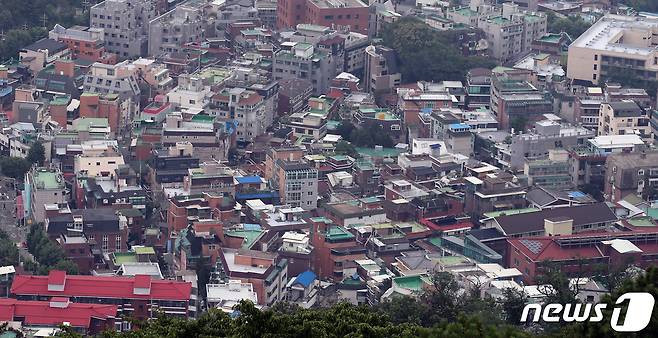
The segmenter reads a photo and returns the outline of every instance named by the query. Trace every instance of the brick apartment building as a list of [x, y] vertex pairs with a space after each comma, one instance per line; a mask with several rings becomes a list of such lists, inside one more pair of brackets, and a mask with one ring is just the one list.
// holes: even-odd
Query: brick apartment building
[[368, 34], [368, 24], [369, 8], [367, 4], [359, 0], [283, 0], [277, 2], [277, 25], [279, 29], [290, 28], [295, 28], [297, 24], [304, 23], [332, 27], [338, 30], [348, 30], [364, 34]]
[[366, 248], [357, 243], [354, 235], [344, 228], [334, 224], [329, 219], [322, 217], [310, 218], [312, 225], [311, 236], [312, 246], [314, 247], [312, 259], [313, 270], [323, 279], [332, 279], [341, 282], [344, 278], [344, 270], [350, 268], [356, 268], [355, 260], [366, 259]]

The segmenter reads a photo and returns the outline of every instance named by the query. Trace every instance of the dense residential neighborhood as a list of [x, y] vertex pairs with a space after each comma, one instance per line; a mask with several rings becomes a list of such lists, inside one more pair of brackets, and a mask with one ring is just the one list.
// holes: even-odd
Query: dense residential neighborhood
[[[141, 330], [145, 336], [250, 336], [519, 336], [550, 335], [603, 337], [615, 333], [608, 327], [520, 322], [525, 304], [614, 303], [610, 298], [651, 285], [656, 297], [658, 244], [658, 5], [650, 1], [579, 0], [395, 0], [121, 0], [18, 3], [12, 0], [0, 12], [0, 337], [130, 336]], [[658, 331], [657, 313], [644, 334]]]

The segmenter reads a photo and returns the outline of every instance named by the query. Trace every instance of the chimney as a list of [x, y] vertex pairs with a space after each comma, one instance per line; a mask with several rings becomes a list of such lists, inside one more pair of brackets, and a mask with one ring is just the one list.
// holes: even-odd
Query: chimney
[[58, 74], [66, 76], [72, 78], [74, 77], [75, 66], [73, 62], [68, 60], [65, 60], [59, 59], [55, 61], [55, 72]]

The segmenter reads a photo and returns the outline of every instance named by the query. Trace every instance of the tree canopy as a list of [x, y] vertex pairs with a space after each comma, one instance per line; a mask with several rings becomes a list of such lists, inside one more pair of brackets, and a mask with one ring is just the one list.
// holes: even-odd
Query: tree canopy
[[383, 43], [397, 52], [403, 82], [412, 82], [421, 80], [430, 81], [455, 80], [463, 80], [469, 69], [480, 67], [493, 68], [497, 64], [491, 59], [480, 57], [467, 57], [462, 55], [451, 39], [451, 32], [441, 32], [432, 28], [420, 20], [410, 17], [405, 17], [392, 24], [386, 25], [382, 33]]
[[37, 141], [33, 143], [29, 150], [27, 155], [26, 160], [33, 164], [35, 164], [38, 166], [42, 166], [45, 160], [45, 149], [42, 143]]
[[0, 62], [10, 58], [17, 59], [19, 50], [32, 42], [47, 36], [47, 32], [57, 23], [66, 27], [77, 25], [88, 25], [89, 17], [89, 12], [83, 9], [83, 0], [2, 0], [0, 8], [0, 29], [6, 34], [4, 39], [0, 39]]
[[78, 266], [66, 257], [62, 248], [57, 245], [48, 238], [43, 228], [43, 224], [39, 223], [34, 223], [30, 228], [27, 238], [28, 251], [33, 255], [36, 261], [26, 264], [26, 268], [38, 274], [46, 274], [53, 269], [66, 271], [70, 274], [78, 274]]
[[549, 11], [547, 14], [547, 31], [553, 33], [557, 33], [566, 32], [571, 38], [575, 40], [591, 26], [591, 23], [586, 22], [581, 16], [575, 16], [577, 15], [563, 17], [559, 17], [553, 12]]
[[30, 169], [31, 163], [25, 159], [16, 157], [0, 157], [0, 168], [3, 175], [13, 178], [17, 180], [23, 180], [26, 172]]
[[15, 243], [11, 240], [6, 232], [0, 230], [0, 266], [15, 265], [19, 264], [19, 252], [17, 247]]

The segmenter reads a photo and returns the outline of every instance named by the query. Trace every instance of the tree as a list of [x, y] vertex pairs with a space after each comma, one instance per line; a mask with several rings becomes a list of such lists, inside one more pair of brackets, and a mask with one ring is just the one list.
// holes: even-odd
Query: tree
[[460, 287], [454, 277], [450, 272], [440, 271], [435, 271], [431, 277], [432, 287], [423, 294], [421, 298], [429, 307], [432, 314], [432, 322], [439, 322], [445, 320], [454, 321], [461, 310], [461, 301], [463, 300], [460, 294]]
[[402, 77], [405, 82], [412, 82], [421, 80], [430, 81], [453, 80], [463, 80], [468, 70], [477, 67], [493, 68], [496, 64], [493, 60], [480, 57], [467, 57], [462, 55], [459, 48], [454, 44], [459, 34], [464, 35], [464, 33], [442, 32], [435, 30], [417, 18], [405, 17], [392, 24], [385, 25], [382, 33], [383, 43], [396, 51]]
[[33, 272], [39, 274], [46, 274], [53, 269], [66, 271], [71, 274], [78, 274], [78, 266], [74, 263], [66, 258], [65, 254], [61, 247], [57, 245], [49, 239], [43, 229], [43, 223], [35, 223], [31, 225], [30, 230], [27, 236], [27, 244], [28, 250], [35, 258], [34, 264], [30, 263], [30, 267]]
[[[607, 305], [603, 312], [604, 321], [596, 322], [592, 322], [588, 321], [581, 323], [569, 325], [560, 332], [560, 336], [569, 337], [582, 337], [586, 338], [605, 337], [628, 337], [628, 333], [615, 332], [610, 324], [614, 307], [628, 307], [628, 302], [616, 304], [617, 299], [623, 294], [631, 292], [643, 292], [650, 293], [654, 299], [658, 299], [658, 267], [651, 266], [638, 278], [626, 280], [623, 285], [610, 294], [602, 297], [601, 302]], [[658, 330], [658, 311], [653, 310], [650, 321], [647, 327], [633, 336], [644, 337], [653, 337]], [[626, 309], [622, 309], [622, 313], [626, 313]]]
[[33, 143], [29, 150], [27, 155], [26, 160], [33, 164], [35, 164], [38, 166], [42, 166], [45, 160], [45, 149], [42, 143], [38, 141]]
[[342, 121], [338, 126], [336, 130], [336, 133], [341, 136], [344, 140], [350, 140], [350, 136], [355, 127], [350, 121]]
[[528, 118], [524, 115], [520, 115], [511, 119], [510, 124], [510, 129], [514, 129], [515, 132], [522, 131], [526, 128], [526, 125], [528, 121]]
[[19, 261], [19, 251], [15, 243], [11, 240], [6, 232], [0, 230], [0, 266], [18, 265]]
[[344, 141], [340, 140], [337, 144], [335, 148], [335, 152], [341, 154], [342, 154], [350, 156], [354, 158], [360, 158], [361, 156], [356, 149], [351, 143]]
[[2, 170], [2, 174], [9, 177], [22, 181], [25, 175], [31, 166], [30, 162], [22, 158], [14, 157], [4, 157], [0, 159], [0, 166]]
[[553, 33], [557, 33], [566, 32], [571, 38], [575, 40], [591, 26], [591, 24], [585, 21], [581, 16], [573, 15], [574, 16], [559, 17], [554, 13], [548, 10], [547, 15], [547, 31]]
[[527, 301], [527, 297], [525, 293], [521, 291], [511, 288], [507, 288], [503, 290], [503, 294], [504, 298], [501, 302], [501, 305], [504, 311], [506, 321], [510, 324], [516, 324], [520, 323], [522, 312], [525, 306]]

